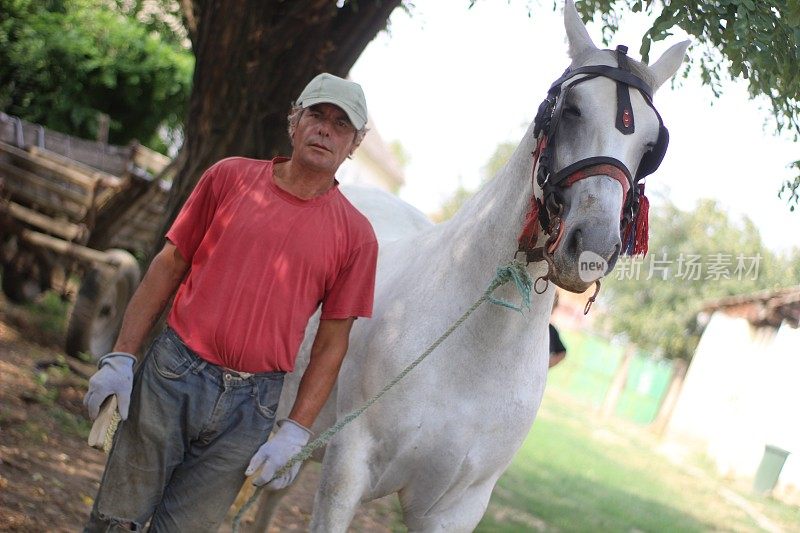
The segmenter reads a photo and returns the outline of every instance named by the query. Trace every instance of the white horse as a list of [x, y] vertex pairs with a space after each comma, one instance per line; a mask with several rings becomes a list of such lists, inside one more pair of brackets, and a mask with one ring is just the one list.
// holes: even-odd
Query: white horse
[[[355, 192], [350, 199], [372, 220], [381, 244], [372, 320], [357, 320], [336, 388], [313, 428], [318, 433], [359, 407], [426, 349], [481, 295], [499, 267], [520, 248], [518, 236], [527, 215], [531, 213], [531, 197], [545, 195], [539, 217], [527, 216], [538, 230], [530, 247], [549, 260], [529, 263], [528, 272], [535, 279], [547, 275], [548, 280], [570, 291], [581, 292], [592, 285], [579, 270], [579, 256], [590, 251], [612, 268], [621, 249], [620, 216], [631, 212], [639, 171], [661, 161], [649, 151], [663, 149], [662, 123], [645, 94], [671, 78], [682, 62], [688, 42], [673, 45], [652, 67], [619, 58], [620, 52], [600, 50], [593, 44], [571, 1], [565, 4], [566, 27], [572, 75], [560, 78], [538, 120], [543, 128], [530, 127], [506, 166], [446, 224], [429, 225], [393, 196]], [[543, 394], [548, 364], [547, 329], [555, 289], [551, 285], [534, 297], [530, 311], [521, 314], [487, 303], [417, 368], [379, 401], [331, 439], [324, 453], [321, 482], [315, 499], [311, 530], [328, 533], [346, 530], [359, 503], [398, 492], [406, 524], [411, 531], [472, 531], [485, 513], [494, 486], [531, 428]], [[297, 371], [287, 378], [278, 416], [285, 416], [297, 390], [317, 321], [312, 319], [302, 348]], [[514, 300], [514, 289], [507, 286], [496, 290], [496, 297]], [[531, 155], [539, 146], [539, 180], [533, 182], [534, 161]], [[624, 61], [642, 88], [619, 72]], [[631, 122], [635, 119], [635, 129], [624, 132], [614, 122]], [[583, 67], [600, 65], [611, 67], [606, 75]], [[620, 82], [629, 100], [618, 100]], [[539, 142], [549, 134], [549, 152]]]

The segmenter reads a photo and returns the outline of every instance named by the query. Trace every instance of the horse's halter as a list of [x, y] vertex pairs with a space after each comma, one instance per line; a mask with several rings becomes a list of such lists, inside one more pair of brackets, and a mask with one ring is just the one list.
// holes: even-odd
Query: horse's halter
[[[647, 252], [647, 200], [644, 196], [644, 184], [639, 182], [658, 168], [664, 157], [669, 139], [668, 131], [652, 102], [652, 90], [647, 83], [629, 69], [626, 46], [618, 46], [615, 52], [618, 66], [595, 65], [566, 70], [563, 75], [550, 85], [546, 99], [540, 104], [534, 123], [534, 134], [537, 138], [532, 177], [543, 191], [541, 200], [532, 193], [530, 205], [523, 229], [518, 240], [518, 252], [525, 252], [528, 262], [547, 260], [550, 264], [552, 254], [560, 243], [563, 227], [560, 216], [563, 209], [562, 191], [581, 179], [598, 175], [608, 175], [622, 184], [624, 202], [620, 218], [624, 254], [635, 255]], [[555, 172], [552, 168], [558, 127], [568, 92], [578, 84], [594, 79], [599, 76], [615, 80], [617, 89], [616, 128], [625, 135], [635, 133], [635, 123], [629, 88], [637, 89], [659, 120], [659, 135], [654, 147], [643, 155], [634, 176], [622, 161], [608, 156], [597, 156], [583, 159]], [[540, 226], [550, 237], [543, 247], [536, 248]], [[640, 202], [644, 208], [640, 210]]]

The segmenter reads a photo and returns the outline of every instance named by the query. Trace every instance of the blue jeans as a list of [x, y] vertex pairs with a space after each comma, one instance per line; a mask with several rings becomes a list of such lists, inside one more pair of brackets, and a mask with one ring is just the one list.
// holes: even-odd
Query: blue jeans
[[208, 363], [188, 349], [173, 330], [167, 328], [154, 342], [135, 374], [129, 418], [119, 425], [86, 531], [141, 530], [150, 519], [150, 531], [161, 532], [193, 531], [217, 531], [245, 479], [244, 472], [252, 456], [266, 440], [272, 428], [285, 373], [261, 373], [245, 378], [232, 371]]

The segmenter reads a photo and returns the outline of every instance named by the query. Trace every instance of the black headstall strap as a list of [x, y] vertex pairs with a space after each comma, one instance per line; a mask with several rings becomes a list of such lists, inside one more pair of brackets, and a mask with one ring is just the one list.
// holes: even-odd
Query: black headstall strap
[[[617, 105], [616, 128], [625, 135], [631, 134], [635, 132], [635, 127], [633, 111], [631, 103], [629, 86], [620, 81], [616, 81]], [[617, 62], [620, 69], [630, 72], [630, 68], [627, 56], [627, 47], [623, 45], [619, 45], [616, 50]]]

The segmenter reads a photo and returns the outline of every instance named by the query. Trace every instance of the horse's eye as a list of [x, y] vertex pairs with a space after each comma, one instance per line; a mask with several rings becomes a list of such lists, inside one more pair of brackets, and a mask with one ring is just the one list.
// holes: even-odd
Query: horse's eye
[[575, 106], [571, 105], [566, 105], [563, 111], [566, 115], [570, 115], [576, 117], [580, 117], [581, 113], [579, 109]]

